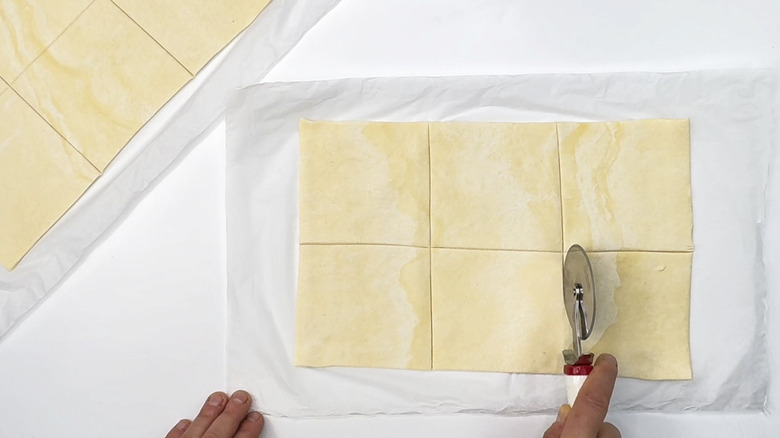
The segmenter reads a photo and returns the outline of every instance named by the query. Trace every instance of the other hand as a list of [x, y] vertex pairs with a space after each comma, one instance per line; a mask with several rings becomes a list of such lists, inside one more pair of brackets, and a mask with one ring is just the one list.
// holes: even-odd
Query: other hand
[[195, 419], [191, 421], [186, 419], [179, 421], [174, 428], [169, 431], [165, 438], [258, 438], [263, 428], [264, 420], [260, 412], [250, 411], [251, 403], [251, 397], [246, 391], [240, 390], [233, 393], [229, 399], [224, 392], [216, 392], [210, 395]]
[[607, 414], [618, 371], [617, 361], [612, 355], [603, 354], [598, 357], [590, 374], [585, 381], [572, 407], [565, 405], [561, 406], [556, 420], [547, 430], [544, 434], [543, 438], [620, 438], [621, 434], [615, 426], [604, 421]]

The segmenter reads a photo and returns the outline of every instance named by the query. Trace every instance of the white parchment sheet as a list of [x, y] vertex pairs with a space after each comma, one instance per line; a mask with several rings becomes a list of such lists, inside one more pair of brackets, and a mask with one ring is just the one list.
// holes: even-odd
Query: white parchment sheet
[[691, 299], [691, 343], [693, 374], [692, 381], [672, 382], [619, 379], [612, 401], [613, 409], [671, 411], [696, 410], [755, 410], [764, 407], [769, 373], [765, 342], [765, 270], [762, 260], [762, 227], [769, 158], [773, 152], [773, 94], [775, 90], [772, 71], [706, 71], [682, 73], [634, 73], [473, 77], [352, 79], [320, 82], [260, 84], [236, 92], [227, 112], [227, 179], [226, 183], [228, 302], [227, 376], [229, 389], [246, 388], [257, 398], [257, 408], [273, 416], [320, 416], [354, 414], [480, 412], [518, 414], [550, 411], [565, 402], [564, 379], [559, 375], [548, 375], [343, 368], [300, 368], [292, 366], [298, 245], [298, 124], [300, 119], [410, 121], [592, 121], [658, 118], [690, 118], [691, 128], [694, 246]]
[[199, 142], [224, 112], [227, 96], [235, 88], [257, 83], [298, 41], [322, 17], [340, 0], [311, 0], [304, 2], [293, 0], [274, 0], [242, 34], [219, 54], [141, 129], [81, 199], [50, 229], [11, 272], [0, 266], [0, 338], [21, 318], [32, 309], [65, 278], [78, 263], [144, 195], [186, 151]]

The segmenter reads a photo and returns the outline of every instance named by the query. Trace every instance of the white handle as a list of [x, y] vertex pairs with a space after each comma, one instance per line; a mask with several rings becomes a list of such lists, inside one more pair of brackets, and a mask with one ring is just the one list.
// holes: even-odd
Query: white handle
[[583, 384], [587, 377], [587, 375], [565, 375], [568, 404], [571, 406], [573, 406], [575, 400]]

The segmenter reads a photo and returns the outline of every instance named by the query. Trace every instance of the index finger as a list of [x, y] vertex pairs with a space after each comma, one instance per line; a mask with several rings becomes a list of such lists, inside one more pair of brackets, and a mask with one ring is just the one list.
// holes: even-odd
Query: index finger
[[612, 355], [603, 354], [598, 357], [590, 374], [583, 384], [572, 407], [571, 411], [566, 420], [565, 426], [561, 438], [595, 438], [606, 416], [617, 375], [617, 361]]

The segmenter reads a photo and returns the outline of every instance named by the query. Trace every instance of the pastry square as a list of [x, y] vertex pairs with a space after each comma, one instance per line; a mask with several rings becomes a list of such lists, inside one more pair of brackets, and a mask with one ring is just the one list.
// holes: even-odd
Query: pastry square
[[597, 319], [600, 311], [604, 314], [601, 321], [597, 321], [595, 327], [602, 333], [594, 332], [596, 339], [588, 340], [588, 347], [594, 343], [593, 353], [608, 352], [616, 356], [620, 364], [620, 375], [651, 380], [685, 380], [692, 379], [689, 332], [690, 294], [692, 253], [609, 252], [589, 254], [593, 268], [597, 291]]
[[429, 370], [431, 366], [430, 295], [429, 250], [416, 248], [360, 245], [300, 245], [297, 303], [295, 365], [315, 367], [334, 366], [377, 367], [404, 369]]
[[197, 73], [207, 62], [255, 19], [271, 0], [234, 0], [224, 1], [202, 0], [188, 0], [185, 5], [179, 0], [115, 0], [116, 4], [126, 12], [156, 40], [164, 47], [193, 74]]
[[558, 374], [562, 368], [562, 350], [571, 343], [571, 332], [562, 302], [561, 253], [443, 249], [433, 249], [431, 255], [433, 330], [433, 368], [437, 370], [462, 370]]
[[97, 0], [36, 60], [12, 84], [22, 97], [52, 126], [96, 167], [102, 171], [128, 141], [192, 76], [184, 68], [114, 4], [107, 0]]
[[83, 193], [98, 176], [99, 172], [28, 106], [16, 93], [9, 89], [0, 94], [0, 132], [4, 133], [0, 144], [0, 193], [2, 197], [0, 204], [0, 264], [9, 270], [13, 269], [25, 254]]
[[93, 0], [3, 0], [0, 9], [0, 71], [0, 77], [7, 81], [11, 82], [65, 30]]
[[429, 195], [428, 128], [427, 123], [337, 122], [316, 122], [303, 120], [300, 125], [300, 243], [349, 243], [406, 245], [422, 247], [429, 247]]
[[593, 123], [558, 123], [560, 147], [564, 239], [567, 247], [577, 242], [587, 250], [612, 251], [626, 250], [667, 251], [689, 251], [693, 249], [692, 234], [692, 223], [689, 120], [640, 120], [636, 121]]
[[560, 199], [560, 184], [556, 127], [554, 123], [431, 123], [430, 129], [431, 167], [431, 227], [433, 247], [560, 251], [562, 243]]

